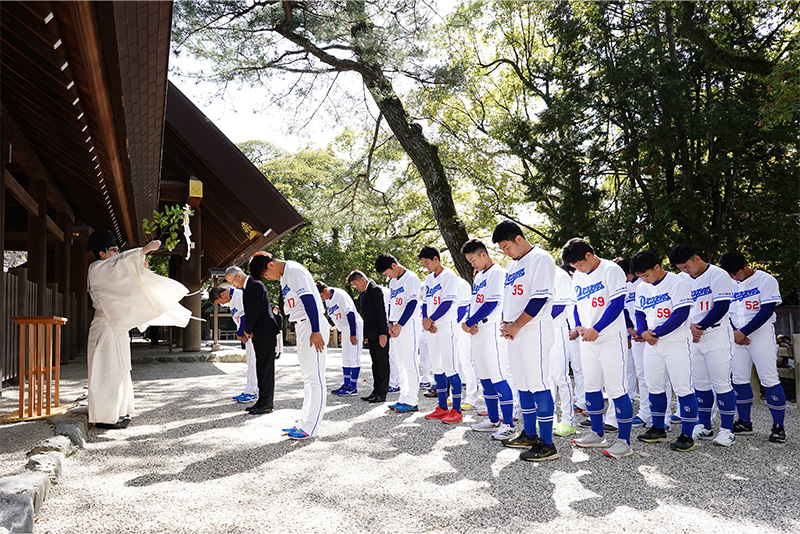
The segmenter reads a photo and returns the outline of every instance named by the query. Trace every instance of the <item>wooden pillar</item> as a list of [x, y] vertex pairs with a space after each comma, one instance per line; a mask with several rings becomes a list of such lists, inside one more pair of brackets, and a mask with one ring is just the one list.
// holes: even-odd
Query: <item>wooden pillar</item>
[[78, 236], [73, 236], [71, 256], [72, 264], [71, 275], [71, 287], [75, 294], [76, 307], [75, 320], [76, 325], [72, 331], [77, 354], [86, 354], [87, 349], [89, 322], [89, 302], [87, 285], [88, 265], [88, 234], [88, 228]]
[[[5, 230], [5, 217], [6, 211], [5, 200], [6, 196], [5, 173], [6, 166], [9, 159], [10, 145], [6, 139], [4, 134], [0, 133], [0, 143], [3, 147], [0, 151], [0, 156], [2, 159], [0, 162], [0, 252], [3, 256], [4, 263], [5, 242], [4, 244]], [[5, 287], [5, 274], [4, 269], [0, 269], [0, 395], [2, 395], [2, 386], [1, 382], [6, 375], [4, 347], [5, 339], [5, 295], [4, 291]]]
[[[219, 343], [219, 315], [218, 313], [219, 309], [219, 305], [214, 301], [213, 308], [213, 334], [212, 351], [218, 351], [221, 347]], [[213, 287], [217, 287], [219, 284], [219, 276], [213, 276]]]
[[45, 305], [46, 301], [47, 247], [47, 187], [44, 180], [30, 178], [28, 185], [29, 192], [34, 201], [38, 202], [38, 213], [28, 213], [28, 269], [29, 279], [38, 285], [35, 315], [46, 316]]
[[54, 315], [59, 315], [68, 319], [67, 324], [61, 328], [62, 334], [60, 361], [65, 363], [73, 356], [71, 352], [71, 333], [73, 328], [66, 326], [75, 321], [71, 315], [70, 299], [71, 291], [71, 260], [70, 262], [72, 237], [70, 217], [64, 213], [59, 213], [57, 217], [57, 224], [64, 234], [64, 238], [62, 242], [56, 244], [57, 255], [56, 268], [56, 279], [59, 291], [62, 295], [62, 309], [58, 310], [54, 310]]
[[[194, 216], [190, 218], [190, 227], [195, 246], [191, 253], [190, 259], [185, 262], [183, 276], [184, 283], [191, 293], [197, 293], [183, 299], [183, 305], [191, 311], [194, 317], [201, 317], [201, 296], [199, 292], [201, 285], [202, 274], [201, 265], [202, 253], [200, 235], [201, 237], [201, 209], [196, 207]], [[183, 352], [198, 352], [201, 347], [201, 321], [191, 320], [184, 330], [183, 339]]]

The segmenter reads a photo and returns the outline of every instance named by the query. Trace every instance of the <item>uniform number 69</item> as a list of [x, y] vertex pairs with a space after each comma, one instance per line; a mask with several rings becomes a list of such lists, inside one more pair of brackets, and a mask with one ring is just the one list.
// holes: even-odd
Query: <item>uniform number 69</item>
[[603, 307], [604, 305], [604, 298], [602, 297], [595, 297], [594, 299], [593, 297], [591, 303], [592, 307]]

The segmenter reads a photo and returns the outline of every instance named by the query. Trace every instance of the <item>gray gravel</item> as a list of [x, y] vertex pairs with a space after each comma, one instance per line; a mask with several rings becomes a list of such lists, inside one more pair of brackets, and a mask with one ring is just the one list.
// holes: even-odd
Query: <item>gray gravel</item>
[[[755, 436], [743, 436], [728, 450], [703, 441], [689, 454], [670, 451], [667, 444], [634, 443], [635, 456], [617, 461], [603, 456], [599, 450], [577, 450], [567, 438], [555, 438], [561, 459], [539, 464], [518, 461], [519, 451], [504, 448], [484, 434], [470, 431], [467, 425], [446, 425], [421, 418], [436, 402], [422, 397], [421, 412], [404, 416], [354, 398], [329, 397], [320, 438], [303, 442], [288, 441], [279, 430], [294, 423], [302, 402], [302, 385], [294, 351], [289, 347], [277, 364], [276, 412], [252, 417], [230, 398], [241, 392], [247, 367], [242, 363], [181, 363], [134, 365], [133, 374], [138, 412], [128, 430], [91, 431], [87, 448], [66, 460], [59, 484], [53, 487], [37, 518], [36, 533], [136, 532], [216, 533], [311, 532], [529, 532], [560, 529], [572, 532], [724, 532], [800, 532], [797, 490], [800, 479], [800, 416], [794, 402], [787, 409], [788, 444], [769, 444], [769, 414], [763, 402], [754, 408]], [[0, 476], [21, 472], [26, 451], [38, 440], [53, 434], [44, 422], [9, 425], [0, 428]], [[78, 398], [85, 383], [85, 363], [64, 367], [62, 385], [65, 399]], [[328, 363], [328, 385], [330, 390], [341, 384], [340, 351], [331, 348]], [[11, 410], [17, 394], [7, 388], [0, 399], [0, 414]], [[365, 367], [359, 389], [366, 395], [371, 374]], [[474, 413], [465, 412], [467, 423], [478, 420]]]

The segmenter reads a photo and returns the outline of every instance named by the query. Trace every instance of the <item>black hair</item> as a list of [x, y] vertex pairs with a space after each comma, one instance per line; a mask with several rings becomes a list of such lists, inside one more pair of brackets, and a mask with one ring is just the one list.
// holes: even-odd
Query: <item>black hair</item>
[[737, 251], [729, 251], [722, 255], [719, 260], [719, 266], [729, 274], [733, 274], [743, 269], [747, 265], [747, 261], [744, 255]]
[[686, 244], [680, 244], [676, 246], [669, 252], [668, 256], [671, 263], [676, 266], [679, 264], [685, 263], [693, 258], [698, 253], [694, 246]]
[[492, 236], [492, 242], [496, 244], [502, 241], [514, 241], [517, 236], [525, 237], [520, 226], [516, 223], [510, 220], [504, 220], [497, 225], [494, 230]]
[[594, 254], [594, 248], [585, 240], [577, 237], [569, 239], [562, 249], [562, 261], [565, 263], [570, 264], [585, 260], [586, 254], [590, 253]]
[[209, 301], [213, 302], [219, 299], [225, 291], [229, 290], [221, 286], [214, 286], [209, 293]]
[[564, 263], [560, 265], [561, 268], [569, 274], [571, 275], [577, 270], [569, 264], [565, 263]]
[[266, 270], [269, 263], [275, 259], [272, 254], [264, 251], [259, 251], [252, 256], [249, 262], [249, 266], [250, 276], [255, 280], [261, 280], [263, 274]]
[[461, 253], [464, 255], [468, 254], [485, 253], [489, 254], [487, 249], [483, 242], [477, 239], [471, 239], [464, 243], [461, 248]]
[[88, 250], [92, 252], [97, 260], [100, 260], [99, 253], [102, 252], [106, 252], [110, 247], [117, 246], [116, 238], [110, 230], [98, 230], [91, 233], [88, 239], [87, 246]]
[[422, 248], [417, 256], [421, 259], [429, 259], [431, 260], [435, 258], [441, 258], [439, 250], [435, 247], [428, 245]]
[[631, 274], [629, 267], [630, 263], [630, 259], [620, 257], [616, 259], [615, 258], [614, 263], [621, 267], [626, 276], [630, 274]]
[[633, 255], [629, 264], [629, 269], [632, 274], [637, 275], [655, 267], [656, 265], [660, 265], [660, 261], [657, 255], [651, 250], [642, 250]]
[[358, 270], [353, 270], [348, 276], [346, 280], [348, 284], [356, 280], [362, 279], [366, 279], [366, 277], [362, 271]]
[[390, 254], [386, 253], [381, 253], [375, 260], [375, 271], [381, 274], [392, 267], [392, 265], [397, 263], [396, 258]]
[[317, 289], [320, 294], [329, 287], [323, 282], [321, 281], [316, 281], [316, 283], [315, 284]]

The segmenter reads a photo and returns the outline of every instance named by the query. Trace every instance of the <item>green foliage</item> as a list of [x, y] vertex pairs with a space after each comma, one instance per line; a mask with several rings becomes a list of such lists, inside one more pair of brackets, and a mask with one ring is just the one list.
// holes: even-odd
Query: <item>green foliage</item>
[[[177, 204], [172, 206], [165, 205], [163, 211], [153, 210], [153, 221], [146, 218], [142, 219], [142, 227], [145, 234], [150, 240], [159, 239], [164, 241], [163, 245], [166, 250], [173, 251], [179, 242], [184, 219], [184, 208]], [[194, 216], [194, 210], [189, 210], [189, 217]]]

